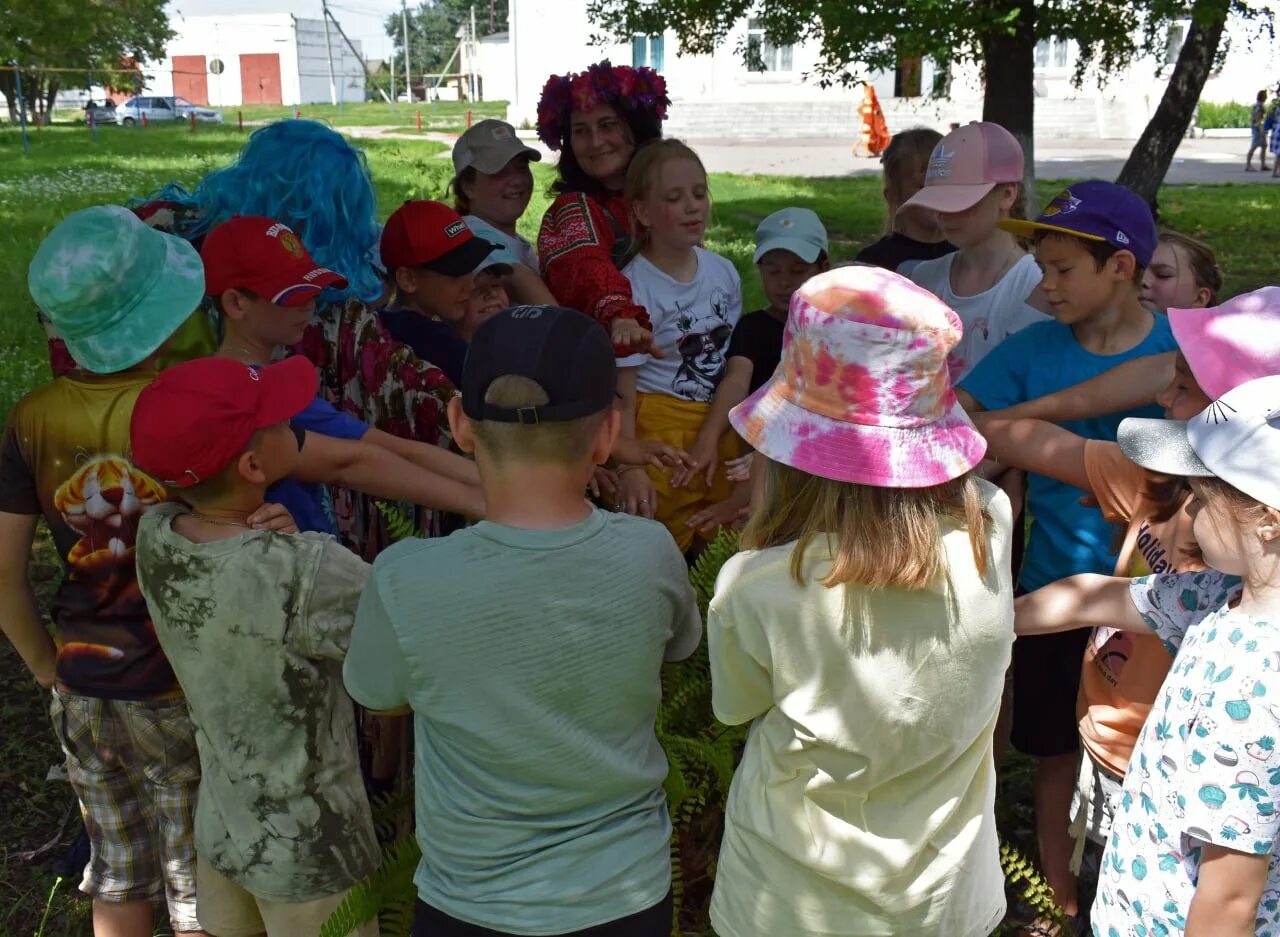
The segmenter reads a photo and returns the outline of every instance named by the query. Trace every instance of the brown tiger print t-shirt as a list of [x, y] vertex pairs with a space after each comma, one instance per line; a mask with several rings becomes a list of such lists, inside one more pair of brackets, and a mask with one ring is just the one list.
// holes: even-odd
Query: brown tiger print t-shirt
[[166, 488], [130, 463], [129, 428], [134, 403], [154, 374], [134, 370], [114, 375], [93, 375], [78, 371], [31, 391], [10, 412], [0, 452], [0, 512], [43, 516], [66, 568], [51, 607], [57, 651], [57, 680], [74, 694], [117, 699], [143, 699], [178, 694], [177, 680], [160, 648], [135, 574], [135, 546], [139, 520], [149, 508], [167, 499]]

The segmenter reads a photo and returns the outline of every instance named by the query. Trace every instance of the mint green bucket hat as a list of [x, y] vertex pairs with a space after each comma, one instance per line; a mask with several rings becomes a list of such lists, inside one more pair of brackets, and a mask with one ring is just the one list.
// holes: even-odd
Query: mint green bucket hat
[[84, 370], [108, 375], [131, 368], [152, 355], [192, 314], [204, 297], [204, 271], [199, 255], [184, 239], [150, 228], [127, 209], [117, 206], [100, 206], [74, 212], [50, 232], [39, 247], [29, 267], [28, 284], [31, 295], [59, 331], [69, 351]]

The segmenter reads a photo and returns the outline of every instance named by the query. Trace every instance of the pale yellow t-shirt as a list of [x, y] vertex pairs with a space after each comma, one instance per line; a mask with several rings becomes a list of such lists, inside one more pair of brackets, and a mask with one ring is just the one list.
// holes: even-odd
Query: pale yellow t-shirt
[[988, 574], [977, 575], [967, 531], [951, 524], [943, 532], [947, 579], [922, 591], [821, 586], [830, 566], [830, 544], [816, 542], [805, 554], [805, 587], [790, 576], [791, 545], [739, 554], [720, 573], [708, 620], [714, 711], [724, 723], [755, 721], [731, 788], [710, 916], [720, 937], [867, 935], [986, 937], [1004, 915], [1005, 900], [994, 815], [993, 733], [1014, 636], [1010, 566], [1011, 508], [1004, 494], [983, 481], [983, 496], [992, 517]]

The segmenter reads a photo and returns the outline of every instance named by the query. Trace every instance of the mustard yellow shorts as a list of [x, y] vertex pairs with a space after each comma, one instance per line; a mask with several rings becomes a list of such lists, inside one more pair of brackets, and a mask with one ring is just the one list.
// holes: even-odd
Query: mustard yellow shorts
[[[685, 523], [694, 513], [728, 498], [733, 490], [733, 484], [725, 475], [723, 463], [740, 455], [738, 436], [729, 430], [719, 440], [719, 457], [720, 461], [710, 486], [706, 484], [705, 474], [700, 474], [679, 489], [671, 486], [671, 469], [648, 468], [648, 474], [657, 494], [656, 518], [666, 526], [682, 551], [688, 551], [694, 542], [697, 533]], [[637, 393], [636, 438], [666, 442], [682, 450], [687, 450], [695, 445], [710, 404], [683, 400], [663, 394]]]

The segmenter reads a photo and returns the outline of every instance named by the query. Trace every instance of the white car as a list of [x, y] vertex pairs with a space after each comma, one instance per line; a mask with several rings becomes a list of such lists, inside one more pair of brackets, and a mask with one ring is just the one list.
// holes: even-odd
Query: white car
[[223, 119], [219, 111], [197, 105], [183, 97], [137, 96], [118, 106], [115, 110], [115, 118], [118, 123], [129, 127], [141, 121], [144, 116], [148, 122], [160, 121], [187, 120], [193, 113], [197, 121], [202, 122], [220, 123]]

